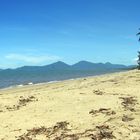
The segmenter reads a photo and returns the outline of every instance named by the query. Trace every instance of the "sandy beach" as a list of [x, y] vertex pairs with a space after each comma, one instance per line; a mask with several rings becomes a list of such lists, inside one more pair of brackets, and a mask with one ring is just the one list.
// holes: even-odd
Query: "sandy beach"
[[99, 140], [106, 139], [129, 140], [140, 140], [140, 75], [140, 71], [134, 70], [130, 71], [103, 75], [101, 76], [84, 78], [53, 83], [34, 85], [30, 85], [22, 87], [18, 87], [9, 89], [0, 90], [0, 139], [3, 140]]

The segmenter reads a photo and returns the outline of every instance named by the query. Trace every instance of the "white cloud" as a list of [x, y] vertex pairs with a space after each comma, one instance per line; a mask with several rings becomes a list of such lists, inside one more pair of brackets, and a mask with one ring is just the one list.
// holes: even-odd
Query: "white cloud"
[[18, 61], [23, 62], [34, 64], [40, 64], [45, 62], [54, 61], [60, 60], [60, 57], [52, 55], [26, 55], [13, 53], [11, 54], [9, 54], [5, 56], [6, 59]]
[[135, 61], [139, 60], [138, 59], [138, 56], [137, 58], [132, 59]]
[[137, 65], [138, 57], [134, 58], [133, 57], [132, 61], [135, 65], [136, 63]]

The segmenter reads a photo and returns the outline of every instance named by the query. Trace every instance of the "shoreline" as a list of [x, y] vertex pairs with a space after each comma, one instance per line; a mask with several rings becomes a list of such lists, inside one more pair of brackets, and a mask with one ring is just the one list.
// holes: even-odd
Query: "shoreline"
[[[45, 82], [34, 83], [30, 82], [26, 84], [12, 85], [4, 88], [0, 88], [0, 91], [12, 89], [17, 88], [21, 88], [30, 86], [34, 86], [43, 85], [57, 83], [68, 81], [81, 79], [86, 78], [92, 78], [97, 77], [104, 76], [112, 74], [113, 74], [117, 73], [115, 74], [120, 73], [130, 71], [132, 70], [122, 70], [124, 71], [119, 71], [115, 72], [117, 71], [113, 72], [107, 73], [90, 76], [86, 76], [84, 77], [73, 78], [61, 80], [57, 80]], [[30, 84], [31, 83], [33, 84]]]

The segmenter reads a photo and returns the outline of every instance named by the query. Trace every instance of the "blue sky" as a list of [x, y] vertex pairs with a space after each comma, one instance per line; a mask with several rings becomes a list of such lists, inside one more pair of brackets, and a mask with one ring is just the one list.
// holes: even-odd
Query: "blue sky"
[[136, 63], [135, 60], [137, 56], [137, 51], [140, 47], [140, 45], [137, 40], [136, 34], [140, 25], [140, 0], [0, 0], [0, 57], [1, 55], [0, 64], [0, 68], [12, 68], [19, 67], [25, 65], [44, 65], [49, 64], [53, 62], [59, 61], [63, 61], [69, 64], [72, 64], [76, 62], [81, 60], [85, 60], [93, 62], [107, 62], [125, 64], [127, 65]]

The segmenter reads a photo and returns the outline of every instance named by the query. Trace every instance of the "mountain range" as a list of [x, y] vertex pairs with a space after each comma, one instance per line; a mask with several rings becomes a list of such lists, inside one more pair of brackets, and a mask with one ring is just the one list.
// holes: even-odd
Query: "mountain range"
[[61, 61], [59, 61], [48, 65], [42, 66], [25, 66], [14, 69], [0, 69], [0, 71], [4, 70], [19, 71], [31, 71], [46, 70], [46, 71], [51, 70], [102, 70], [109, 69], [107, 70], [114, 69], [125, 69], [130, 68], [135, 66], [131, 65], [129, 66], [118, 64], [111, 64], [110, 62], [104, 63], [94, 63], [86, 61], [81, 61], [75, 64], [71, 65], [69, 65]]
[[121, 71], [130, 69], [136, 66], [128, 66], [117, 64], [112, 64], [108, 62], [106, 63], [93, 63], [86, 61], [81, 61], [75, 64], [71, 65], [69, 65], [63, 62], [59, 61], [52, 64], [44, 66], [25, 66], [14, 69], [8, 69], [0, 70], [0, 88], [8, 87], [10, 86], [22, 84], [27, 84], [31, 82], [34, 83], [39, 83], [52, 81], [56, 81], [69, 79], [78, 78], [82, 77], [99, 75], [109, 73]]

